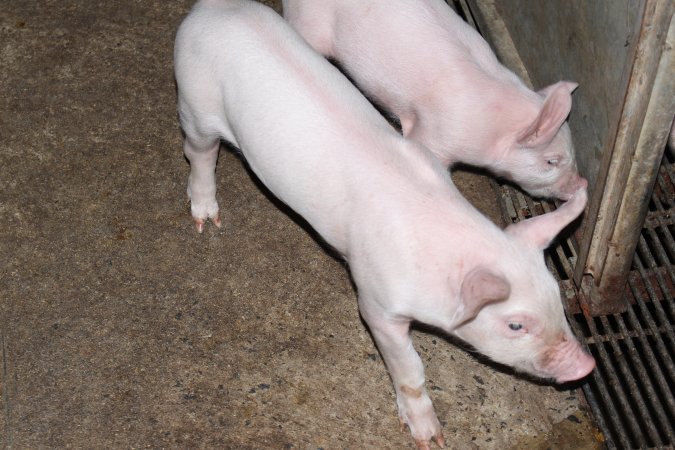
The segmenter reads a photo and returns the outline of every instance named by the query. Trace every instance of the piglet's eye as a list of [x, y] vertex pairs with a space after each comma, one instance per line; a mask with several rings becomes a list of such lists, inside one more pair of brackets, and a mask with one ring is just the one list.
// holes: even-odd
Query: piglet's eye
[[518, 331], [522, 329], [523, 325], [519, 323], [509, 323], [508, 325], [510, 329], [514, 331]]
[[558, 165], [559, 161], [558, 159], [549, 159], [548, 161], [547, 159], [547, 164], [553, 166], [554, 166]]

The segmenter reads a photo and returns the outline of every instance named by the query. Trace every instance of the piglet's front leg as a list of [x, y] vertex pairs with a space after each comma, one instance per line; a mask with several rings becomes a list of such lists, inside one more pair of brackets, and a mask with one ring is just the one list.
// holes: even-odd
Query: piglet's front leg
[[440, 447], [444, 447], [445, 443], [440, 424], [424, 385], [425, 380], [423, 364], [413, 345], [409, 331], [410, 321], [388, 317], [385, 312], [372, 310], [377, 308], [363, 307], [363, 298], [361, 312], [371, 332], [388, 369], [396, 391], [399, 417], [402, 426], [408, 425], [417, 445], [418, 449], [430, 449], [430, 442], [432, 438]]

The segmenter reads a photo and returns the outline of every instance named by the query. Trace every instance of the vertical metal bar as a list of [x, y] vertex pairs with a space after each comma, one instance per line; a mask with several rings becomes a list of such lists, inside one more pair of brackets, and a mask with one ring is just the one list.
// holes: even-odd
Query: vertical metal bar
[[512, 198], [508, 189], [504, 184], [499, 187], [500, 196], [503, 208], [502, 209], [502, 217], [504, 222], [507, 226], [511, 224], [516, 216], [517, 216], [513, 202], [513, 198]]
[[672, 185], [675, 185], [675, 164], [671, 164], [666, 162], [666, 158], [672, 161], [675, 160], [675, 149], [669, 145], [666, 145], [664, 162], [662, 165], [663, 170], [667, 175]]
[[[652, 199], [659, 213], [658, 220], [660, 224], [666, 241], [664, 242], [656, 238], [656, 248], [660, 262], [670, 277], [671, 282], [675, 285], [675, 275], [672, 264], [670, 264], [668, 256], [663, 247], [658, 244], [664, 243], [671, 255], [675, 256], [675, 242], [667, 224], [664, 219], [666, 213], [660, 200], [657, 195], [652, 195]], [[666, 302], [671, 317], [675, 316], [675, 302]], [[665, 170], [664, 165], [671, 169], [674, 165], [667, 164], [665, 155], [660, 168]], [[673, 154], [673, 148], [669, 146], [666, 149], [666, 154], [672, 158]], [[664, 286], [663, 280], [659, 280], [663, 293], [669, 292]], [[671, 177], [671, 184], [675, 191], [675, 177]], [[672, 203], [675, 203], [675, 197], [665, 196], [666, 200], [672, 200]], [[668, 192], [668, 186], [662, 186], [663, 192]], [[671, 205], [668, 212], [675, 212], [672, 204]], [[659, 182], [661, 177], [659, 174]], [[642, 248], [646, 247], [642, 244]]]
[[[603, 431], [604, 443], [608, 450], [613, 450], [618, 448], [614, 441], [614, 437], [608, 424], [605, 420], [605, 412], [606, 408], [604, 408], [599, 404], [591, 387], [590, 383], [585, 383], [582, 387], [583, 392], [590, 407], [595, 421], [598, 427]], [[593, 376], [594, 382], [596, 385], [600, 384], [594, 379], [600, 377]], [[602, 383], [601, 379], [599, 383]]]
[[559, 259], [561, 263], [564, 273], [559, 275], [562, 280], [570, 280], [573, 273], [573, 269], [562, 247], [562, 244], [555, 246], [555, 252]]
[[[673, 428], [663, 407], [661, 401], [661, 396], [659, 396], [653, 386], [651, 379], [654, 378], [665, 395], [669, 394], [667, 382], [663, 376], [646, 339], [643, 333], [637, 333], [637, 339], [639, 339], [643, 347], [643, 352], [642, 357], [646, 360], [649, 371], [647, 374], [647, 367], [642, 363], [642, 359], [640, 354], [634, 346], [633, 339], [628, 336], [628, 331], [623, 319], [619, 313], [614, 316], [618, 324], [620, 332], [626, 337], [624, 341], [626, 345], [629, 355], [634, 362], [633, 366], [639, 373], [639, 378], [647, 393], [647, 397], [650, 402], [652, 409], [655, 413], [662, 429], [670, 441], [673, 442], [674, 438]], [[627, 310], [632, 312], [632, 307]]]
[[[627, 365], [622, 351], [616, 339], [610, 336], [609, 341], [614, 352], [623, 381], [628, 386], [628, 394], [632, 399], [642, 419], [641, 422], [642, 427], [646, 429], [647, 433], [653, 444], [662, 445], [662, 441], [660, 436], [651, 419], [650, 414], [637, 382]], [[601, 316], [600, 320], [607, 331], [611, 329], [607, 316]], [[636, 367], [643, 369], [638, 371], [641, 378], [641, 385], [645, 386], [644, 371], [644, 367], [641, 364]], [[631, 340], [628, 336], [626, 340]], [[633, 409], [632, 413], [635, 413], [635, 409]], [[619, 314], [614, 314], [615, 317]]]
[[[672, 187], [675, 186], [675, 183], [670, 179], [669, 172], [662, 163], [662, 165], [657, 176], [657, 182], [663, 193], [666, 194], [670, 191], [672, 191]], [[674, 199], [672, 199], [665, 194], [664, 199], [666, 202], [667, 206], [666, 210], [672, 208]], [[661, 200], [657, 198], [657, 200]]]
[[[598, 390], [603, 403], [602, 406], [597, 400], [591, 389], [590, 382], [581, 386], [585, 394], [597, 423], [604, 432], [607, 446], [611, 449], [619, 447], [614, 441], [615, 437], [619, 442], [622, 448], [630, 448], [630, 439], [626, 433], [625, 428], [618, 413], [619, 409], [615, 403], [600, 372], [600, 366], [591, 373], [591, 381]], [[579, 337], [584, 335], [575, 319], [569, 321], [575, 334]], [[582, 314], [586, 322], [594, 320], [583, 312]], [[595, 338], [594, 343], [596, 347], [601, 346], [602, 342]], [[584, 344], [586, 348], [590, 353], [590, 347], [586, 340]], [[605, 420], [605, 416], [611, 422], [610, 426]]]
[[524, 199], [532, 217], [539, 215], [537, 212], [537, 206], [540, 205], [544, 205], [542, 204], [546, 202], [539, 202], [534, 200], [530, 197], [528, 196], [524, 196]]
[[[653, 246], [656, 252], [656, 256], [658, 257], [660, 265], [670, 276], [672, 282], [675, 283], [675, 275], [673, 272], [673, 267], [670, 263], [657, 233], [652, 229], [647, 229], [645, 230], [653, 242]], [[668, 292], [668, 288], [663, 277], [660, 270], [658, 270], [659, 265], [654, 260], [650, 253], [651, 260], [653, 264], [650, 261], [649, 266], [655, 269], [655, 273], [661, 289], [664, 294]]]
[[662, 208], [669, 209], [675, 207], [675, 198], [671, 195], [675, 189], [674, 169], [675, 165], [664, 166], [663, 163], [657, 176], [657, 181], [662, 195], [656, 197], [663, 203]]
[[658, 170], [667, 135], [666, 129], [672, 122], [672, 112], [675, 99], [671, 94], [675, 81], [669, 66], [672, 61], [672, 53], [663, 50], [671, 48], [675, 30], [670, 25], [673, 13], [673, 1], [645, 0], [637, 45], [617, 133], [612, 151], [606, 152], [589, 207], [591, 217], [597, 218], [596, 224], [587, 230], [581, 248], [581, 264], [577, 264], [575, 278], [579, 283], [591, 267], [596, 284], [584, 284], [585, 288], [594, 290], [589, 307], [606, 311], [615, 297], [616, 280], [625, 277], [630, 268], [630, 258], [637, 242], [636, 232], [641, 228], [647, 208], [642, 199], [648, 197]]
[[[660, 172], [657, 179], [662, 191], [664, 194], [665, 207], [660, 197], [656, 195], [652, 195], [652, 200], [657, 210], [659, 217], [659, 222], [662, 227], [667, 228], [667, 224], [664, 219], [665, 217], [670, 215], [675, 207], [675, 197], [672, 198], [666, 194], [670, 191], [675, 192], [675, 185], [665, 186], [663, 182], [664, 177]], [[672, 244], [673, 240], [673, 236], [666, 232], [666, 236], [670, 237], [669, 241], [667, 245], [669, 250], [673, 251], [675, 248]]]
[[[674, 258], [675, 256], [675, 241], [668, 228], [668, 226], [664, 219], [667, 212], [664, 208], [660, 200], [657, 196], [653, 196], [653, 201], [657, 208], [659, 214], [657, 220], [663, 230], [664, 241], [657, 239], [657, 251], [661, 263], [666, 269], [672, 281], [675, 285], [675, 275], [673, 272], [673, 266], [670, 264], [668, 256], [665, 250], [667, 249]], [[669, 211], [674, 208], [670, 207], [668, 211], [669, 212], [675, 213], [675, 211]]]
[[[638, 427], [634, 416], [632, 416], [632, 408], [621, 386], [621, 382], [617, 376], [616, 371], [602, 341], [592, 317], [586, 320], [592, 335], [596, 342], [596, 348], [601, 360], [602, 364], [606, 369], [606, 375], [609, 380], [609, 384], [615, 395], [606, 398], [612, 398], [617, 400], [620, 406], [620, 410], [627, 415], [631, 415], [626, 421], [632, 438], [638, 446], [645, 447], [647, 444], [640, 429]], [[623, 430], [625, 425], [616, 428]], [[626, 447], [630, 447], [629, 443]]]
[[[634, 257], [634, 265], [641, 275], [657, 316], [659, 320], [663, 325], [669, 323], [658, 296], [654, 290], [649, 278], [646, 274], [644, 267], [638, 258]], [[653, 268], [658, 280], [660, 275], [656, 269], [656, 265], [643, 236], [640, 236], [639, 245], [649, 267]], [[671, 327], [666, 327], [666, 332], [671, 341], [671, 345], [675, 345], [675, 335]], [[651, 320], [651, 315], [647, 313], [643, 302], [638, 302], [649, 318], [650, 327], [654, 327], [653, 331], [656, 333], [656, 328]], [[672, 361], [669, 357], [670, 363], [669, 371], [675, 370]], [[672, 302], [664, 302], [667, 304], [672, 308]], [[664, 294], [668, 292], [667, 289], [662, 291]]]
[[[675, 373], [672, 360], [665, 347], [662, 339], [659, 339], [659, 333], [650, 317], [645, 317], [647, 323], [655, 338], [656, 346], [656, 350], [662, 363], [665, 367], [667, 373]], [[654, 373], [657, 374], [657, 380], [662, 391], [662, 395], [661, 399], [667, 403], [671, 411], [675, 411], [675, 400], [670, 392], [667, 381], [661, 377], [660, 370], [655, 370]], [[635, 286], [635, 281], [629, 277], [629, 283], [637, 304], [644, 316], [645, 312], [644, 302], [640, 299], [638, 290]], [[642, 328], [633, 310], [629, 308], [628, 313], [629, 321], [632, 327], [639, 330]], [[649, 345], [645, 338], [641, 338], [644, 339], [643, 344], [647, 350], [645, 354], [651, 354], [653, 346]]]
[[[514, 203], [516, 207], [516, 211], [520, 220], [523, 220], [529, 217], [525, 213], [525, 211], [529, 211], [529, 208], [525, 199], [524, 195], [520, 192], [512, 188], [512, 195], [515, 194], [514, 196], [516, 201]], [[531, 210], [530, 215], [531, 217]]]

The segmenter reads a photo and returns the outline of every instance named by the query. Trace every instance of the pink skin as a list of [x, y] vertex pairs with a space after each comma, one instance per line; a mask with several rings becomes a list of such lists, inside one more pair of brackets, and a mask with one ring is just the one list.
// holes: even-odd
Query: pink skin
[[517, 76], [501, 65], [483, 38], [462, 20], [441, 0], [399, 0], [393, 8], [389, 0], [283, 0], [284, 15], [292, 25], [317, 51], [340, 62], [361, 89], [400, 119], [404, 136], [417, 140], [430, 149], [445, 166], [460, 162], [487, 168], [496, 174], [515, 182], [535, 197], [553, 197], [566, 200], [575, 192], [585, 186], [585, 180], [578, 176], [569, 128], [565, 122], [571, 107], [571, 94], [577, 83], [562, 81], [535, 92], [527, 88]]
[[[590, 373], [595, 366], [595, 362], [593, 358], [581, 350], [574, 340], [566, 335], [561, 337], [559, 342], [548, 351], [548, 355], [544, 354], [541, 364], [537, 369], [545, 373], [551, 373], [556, 374], [556, 382], [563, 383], [577, 380], [584, 377]], [[546, 359], [547, 355], [551, 359]]]
[[[425, 147], [396, 133], [346, 78], [305, 43], [275, 12], [257, 2], [230, 0], [205, 0], [198, 2], [178, 30], [175, 47], [175, 64], [180, 122], [185, 134], [184, 152], [190, 162], [189, 193], [193, 217], [200, 232], [207, 220], [218, 223], [219, 210], [216, 198], [215, 169], [221, 138], [238, 147], [253, 172], [278, 198], [298, 213], [348, 262], [358, 293], [359, 307], [389, 370], [397, 395], [400, 421], [408, 426], [418, 448], [429, 448], [432, 441], [444, 446], [442, 429], [425, 388], [424, 367], [410, 340], [409, 327], [412, 320], [425, 323], [455, 334], [497, 361], [536, 375], [564, 379], [585, 375], [590, 369], [578, 343], [569, 334], [556, 281], [545, 266], [543, 250], [559, 231], [582, 212], [586, 203], [586, 191], [581, 189], [556, 211], [508, 227], [503, 231], [474, 209], [455, 188], [447, 171]], [[565, 346], [556, 345], [555, 336], [568, 336]], [[515, 332], [508, 327], [516, 322], [524, 326]]]

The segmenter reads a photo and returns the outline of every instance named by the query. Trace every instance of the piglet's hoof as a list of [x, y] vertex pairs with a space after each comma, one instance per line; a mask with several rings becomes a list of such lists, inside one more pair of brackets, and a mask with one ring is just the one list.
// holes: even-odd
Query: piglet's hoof
[[[415, 442], [418, 450], [431, 450], [430, 440], [416, 439]], [[431, 439], [441, 448], [445, 448], [445, 443], [444, 438], [441, 432], [440, 432]]]
[[[416, 447], [417, 445], [418, 450], [431, 450], [431, 445], [429, 439], [415, 439]], [[445, 448], [445, 442], [444, 437], [441, 430], [431, 438], [440, 448]], [[404, 420], [399, 417], [399, 430], [404, 431], [408, 427]]]
[[[203, 233], [204, 226], [206, 221], [205, 219], [197, 218], [193, 218], [193, 221], [195, 225], [195, 227], [198, 233]], [[217, 227], [220, 228], [222, 227], [222, 223], [220, 218], [218, 214], [217, 214], [213, 217], [209, 218], [212, 223]]]

